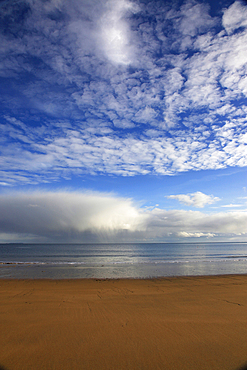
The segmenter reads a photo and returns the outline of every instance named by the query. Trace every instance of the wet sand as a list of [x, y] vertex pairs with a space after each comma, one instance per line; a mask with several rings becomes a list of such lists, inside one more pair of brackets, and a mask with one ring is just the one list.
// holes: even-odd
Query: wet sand
[[169, 278], [143, 280], [21, 280], [0, 280], [0, 369], [17, 370], [47, 369], [52, 370], [74, 369], [101, 370], [163, 369], [202, 370], [236, 370], [247, 364], [247, 275]]

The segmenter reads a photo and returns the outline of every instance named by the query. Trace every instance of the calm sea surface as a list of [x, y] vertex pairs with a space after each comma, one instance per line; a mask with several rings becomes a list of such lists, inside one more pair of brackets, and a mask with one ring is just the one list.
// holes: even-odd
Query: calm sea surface
[[240, 274], [247, 274], [247, 243], [134, 243], [132, 244], [0, 244], [0, 278], [52, 278], [56, 279], [67, 278], [143, 278], [169, 276]]

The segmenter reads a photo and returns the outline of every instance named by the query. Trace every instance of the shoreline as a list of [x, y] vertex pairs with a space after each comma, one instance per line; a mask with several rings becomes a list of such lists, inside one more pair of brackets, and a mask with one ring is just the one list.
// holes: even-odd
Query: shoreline
[[202, 264], [196, 263], [166, 263], [130, 264], [94, 265], [90, 266], [86, 265], [51, 265], [47, 264], [43, 265], [25, 264], [0, 264], [0, 279], [15, 279], [19, 279], [23, 278], [28, 279], [83, 279], [93, 278], [100, 279], [126, 279], [138, 279], [159, 278], [177, 276], [196, 276], [233, 275], [237, 274], [241, 275], [247, 273], [247, 268], [246, 261], [226, 261], [213, 263], [207, 262]]
[[68, 278], [49, 278], [43, 277], [39, 278], [35, 277], [33, 278], [0, 277], [0, 281], [28, 281], [55, 281], [59, 282], [70, 281], [108, 281], [139, 281], [137, 280], [144, 281], [160, 280], [183, 279], [198, 279], [223, 278], [227, 278], [242, 277], [247, 276], [247, 271], [246, 273], [226, 274], [228, 273], [221, 274], [187, 275], [175, 275], [151, 277], [124, 277], [108, 278], [88, 277], [82, 278], [84, 277]]
[[223, 275], [181, 276], [135, 279], [123, 278], [113, 279], [0, 279], [0, 293], [1, 297], [0, 314], [1, 323], [0, 342], [0, 366], [7, 370], [54, 369], [113, 370], [161, 369], [206, 370], [237, 370], [247, 365], [247, 274], [227, 274]]

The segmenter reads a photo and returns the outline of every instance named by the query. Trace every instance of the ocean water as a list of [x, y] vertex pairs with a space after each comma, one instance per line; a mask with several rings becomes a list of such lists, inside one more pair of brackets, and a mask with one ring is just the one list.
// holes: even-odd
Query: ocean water
[[0, 244], [0, 278], [50, 278], [54, 279], [71, 278], [100, 278], [104, 279], [115, 278], [148, 278], [174, 276], [214, 275], [227, 274], [247, 274], [247, 243], [142, 243], [124, 244], [117, 244]]

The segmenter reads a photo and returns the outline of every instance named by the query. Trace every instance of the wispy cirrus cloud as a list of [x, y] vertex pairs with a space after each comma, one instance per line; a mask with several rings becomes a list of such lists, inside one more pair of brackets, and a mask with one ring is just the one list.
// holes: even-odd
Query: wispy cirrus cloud
[[13, 2], [12, 7], [2, 6], [0, 11], [2, 18], [0, 52], [1, 56], [0, 72], [4, 89], [1, 99], [4, 115], [2, 119], [2, 178], [4, 183], [31, 183], [68, 178], [71, 174], [100, 173], [130, 176], [147, 173], [169, 175], [185, 171], [207, 169], [219, 169], [228, 166], [247, 166], [247, 82], [246, 75], [247, 57], [246, 52], [247, 36], [245, 16], [246, 8], [242, 3], [237, 1], [224, 10], [222, 15], [211, 16], [209, 4], [187, 1], [179, 8], [171, 3], [148, 2], [148, 4], [125, 0], [101, 2], [95, 0], [90, 2], [74, 0], [68, 3], [62, 0], [48, 2]]
[[[44, 124], [40, 127], [33, 128], [31, 132], [28, 126], [12, 117], [6, 116], [6, 123], [2, 126], [2, 180], [9, 183], [28, 182], [34, 183], [46, 180], [50, 181], [75, 174], [89, 173], [94, 174], [117, 174], [125, 176], [131, 176], [141, 174], [158, 174], [169, 175], [184, 171], [206, 169], [224, 168], [228, 165], [246, 166], [247, 151], [246, 142], [246, 134], [238, 129], [237, 133], [232, 130], [229, 136], [225, 136], [223, 129], [219, 130], [218, 139], [207, 146], [203, 137], [195, 132], [193, 137], [185, 137], [179, 132], [173, 137], [168, 138], [161, 135], [149, 137], [148, 134], [140, 138], [135, 135], [125, 134], [120, 137], [103, 122], [99, 127], [99, 122], [88, 127], [80, 128], [80, 122], [75, 126], [65, 121], [61, 121], [54, 124]], [[224, 147], [220, 142], [224, 140]]]

